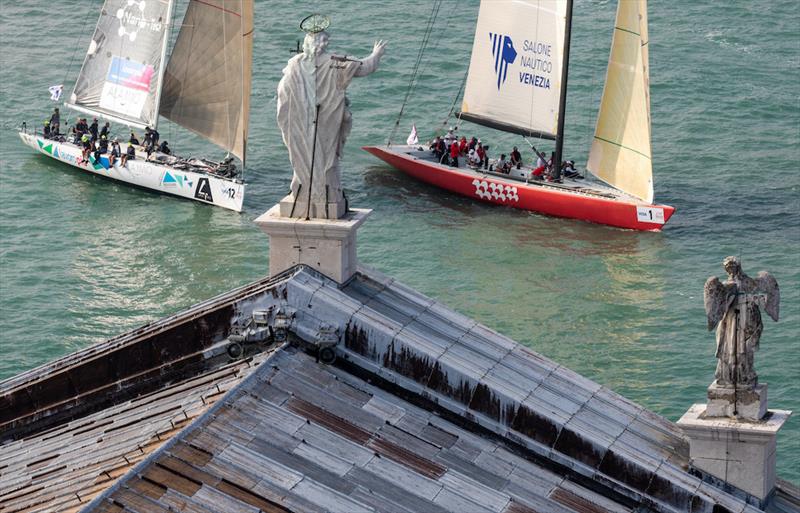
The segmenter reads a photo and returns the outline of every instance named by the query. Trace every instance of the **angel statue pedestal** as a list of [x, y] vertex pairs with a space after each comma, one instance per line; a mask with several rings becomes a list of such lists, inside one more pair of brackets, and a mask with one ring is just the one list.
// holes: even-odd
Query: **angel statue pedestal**
[[705, 417], [724, 417], [737, 418], [741, 420], [758, 421], [767, 414], [767, 383], [762, 383], [749, 387], [741, 388], [721, 385], [715, 380], [708, 388], [707, 394], [708, 400]]
[[764, 310], [773, 320], [778, 321], [780, 296], [777, 281], [768, 273], [762, 272], [754, 279], [744, 273], [737, 257], [727, 257], [723, 264], [729, 278], [724, 283], [714, 276], [706, 281], [704, 297], [709, 330], [716, 328], [716, 356], [718, 360], [713, 384], [708, 388], [708, 404], [694, 404], [677, 422], [690, 440], [690, 464], [708, 481], [716, 482], [728, 491], [746, 498], [751, 504], [764, 508], [775, 486], [776, 442], [777, 433], [793, 412], [784, 410], [769, 410], [767, 403], [767, 383], [759, 383], [754, 367], [754, 353], [759, 347], [763, 327], [760, 309]]
[[377, 69], [385, 47], [384, 41], [377, 41], [370, 55], [362, 59], [327, 53], [329, 35], [325, 30], [331, 22], [326, 16], [315, 14], [304, 19], [299, 26], [306, 32], [302, 52], [291, 58], [284, 69], [277, 93], [277, 119], [293, 170], [290, 193], [254, 222], [270, 237], [270, 276], [299, 264], [307, 264], [340, 283], [346, 282], [356, 272], [356, 231], [372, 210], [349, 209], [342, 186], [339, 167], [346, 139], [351, 129], [352, 121], [346, 90], [353, 78], [367, 76]]

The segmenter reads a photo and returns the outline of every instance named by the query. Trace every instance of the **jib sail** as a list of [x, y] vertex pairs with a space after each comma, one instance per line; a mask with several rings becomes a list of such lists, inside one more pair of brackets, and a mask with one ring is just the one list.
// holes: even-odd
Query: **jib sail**
[[651, 154], [651, 136], [649, 86], [648, 40], [646, 0], [619, 1], [606, 80], [587, 166], [588, 170], [611, 185], [649, 203], [654, 200]]

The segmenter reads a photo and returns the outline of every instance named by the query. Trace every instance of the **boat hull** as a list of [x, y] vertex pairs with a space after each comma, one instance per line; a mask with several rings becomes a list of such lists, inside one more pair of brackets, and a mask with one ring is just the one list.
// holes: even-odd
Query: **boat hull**
[[241, 213], [245, 188], [245, 183], [208, 174], [181, 169], [176, 169], [168, 165], [140, 159], [128, 161], [126, 166], [121, 166], [118, 161], [114, 166], [110, 166], [106, 155], [102, 155], [100, 161], [95, 161], [92, 156], [88, 161], [83, 159], [81, 149], [73, 144], [46, 139], [40, 135], [20, 132], [20, 137], [24, 143], [40, 153], [77, 168], [100, 176], [150, 190], [228, 209]]
[[659, 231], [674, 213], [674, 208], [666, 205], [654, 205], [638, 202], [634, 198], [614, 197], [571, 190], [567, 188], [550, 185], [545, 182], [529, 182], [506, 178], [489, 173], [484, 173], [467, 168], [454, 168], [415, 157], [411, 152], [386, 147], [364, 147], [363, 149], [407, 174], [429, 184], [481, 201], [559, 217], [575, 219], [622, 228], [649, 231]]

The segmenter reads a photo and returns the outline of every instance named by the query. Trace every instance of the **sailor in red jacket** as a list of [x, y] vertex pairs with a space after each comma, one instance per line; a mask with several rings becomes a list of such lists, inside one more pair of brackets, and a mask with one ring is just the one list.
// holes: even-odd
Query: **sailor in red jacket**
[[476, 149], [477, 156], [479, 160], [479, 167], [483, 166], [485, 170], [488, 169], [488, 161], [485, 150], [482, 144], [478, 141]]
[[450, 154], [451, 160], [450, 165], [457, 168], [458, 166], [459, 146], [458, 141], [454, 141], [450, 147]]

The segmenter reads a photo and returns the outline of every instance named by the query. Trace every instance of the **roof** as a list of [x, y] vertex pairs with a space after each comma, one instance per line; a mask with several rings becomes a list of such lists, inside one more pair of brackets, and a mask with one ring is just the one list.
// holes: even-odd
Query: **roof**
[[262, 355], [254, 360], [243, 360], [201, 373], [146, 394], [24, 438], [0, 446], [0, 511], [76, 511], [109, 486], [136, 464], [188, 425], [251, 372], [266, 355]]
[[449, 512], [630, 512], [634, 504], [622, 505], [510, 451], [502, 441], [487, 439], [372, 385], [339, 368], [317, 363], [313, 357], [291, 347], [279, 352], [191, 428], [184, 430], [92, 511], [164, 510], [219, 511], [282, 511], [362, 513], [374, 511], [445, 513]]
[[[81, 392], [82, 411], [71, 418], [59, 405], [70, 403], [69, 398], [37, 399], [35, 410], [24, 397], [37, 395], [34, 383], [51, 391], [47, 376], [36, 372], [0, 385], [1, 404], [21, 405], [19, 417], [9, 416], [15, 440], [0, 447], [0, 459], [10, 461], [41, 447], [56, 447], [63, 462], [82, 461], [81, 446], [72, 442], [90, 420], [87, 442], [99, 443], [113, 461], [135, 445], [115, 442], [103, 433], [108, 420], [125, 428], [127, 414], [138, 419], [131, 431], [149, 451], [110, 474], [116, 481], [95, 468], [82, 472], [60, 471], [59, 485], [89, 487], [97, 495], [86, 511], [433, 511], [517, 513], [525, 512], [686, 511], [714, 513], [756, 511], [751, 505], [688, 472], [687, 442], [675, 424], [375, 271], [363, 269], [343, 288], [305, 266], [239, 289], [123, 337], [127, 347], [138, 344], [158, 354], [161, 347], [172, 348], [166, 361], [149, 362], [161, 374], [189, 379], [253, 361], [217, 390], [213, 407], [195, 402], [206, 394], [198, 388], [173, 388], [174, 379], [151, 379], [147, 394], [167, 400], [163, 406], [129, 397]], [[0, 472], [0, 496], [8, 495], [10, 482], [24, 481], [28, 495], [38, 494], [39, 465], [51, 465], [39, 458]], [[246, 345], [241, 361], [224, 355], [233, 334], [252, 333], [241, 329], [251, 318], [269, 326], [269, 340]], [[91, 352], [96, 369], [105, 369], [119, 344]], [[88, 361], [77, 353], [53, 373], [80, 376], [76, 369]], [[317, 361], [320, 348], [332, 343], [337, 359], [330, 365]], [[179, 408], [193, 412], [194, 419], [167, 429]], [[117, 383], [123, 392], [137, 380], [132, 373]], [[151, 423], [144, 411], [159, 412]]]

